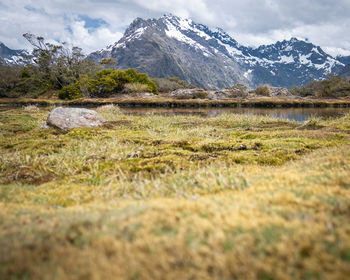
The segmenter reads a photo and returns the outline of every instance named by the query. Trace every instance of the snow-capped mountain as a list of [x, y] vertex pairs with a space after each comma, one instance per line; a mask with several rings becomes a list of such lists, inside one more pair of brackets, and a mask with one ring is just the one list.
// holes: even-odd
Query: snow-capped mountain
[[249, 80], [244, 77], [244, 70], [235, 60], [231, 58], [228, 52], [224, 53], [225, 47], [219, 44], [217, 40], [213, 40], [214, 33], [225, 38], [225, 33], [216, 31], [211, 35], [209, 29], [203, 25], [196, 24], [191, 21], [172, 16], [165, 16], [159, 19], [153, 19], [145, 20], [138, 18], [129, 26], [121, 40], [103, 50], [90, 54], [87, 58], [98, 62], [101, 58], [112, 57], [116, 59], [119, 68], [135, 68], [140, 71], [148, 73], [152, 77], [156, 77], [177, 76], [185, 80], [189, 83], [211, 88], [218, 87], [224, 87], [239, 82], [248, 84]]
[[219, 88], [229, 86], [239, 82], [252, 86], [265, 83], [275, 86], [283, 86], [290, 87], [294, 85], [302, 85], [312, 80], [325, 78], [328, 74], [341, 72], [345, 66], [347, 57], [339, 57], [335, 58], [325, 52], [319, 47], [305, 41], [294, 38], [270, 45], [264, 45], [257, 48], [248, 47], [241, 45], [221, 29], [217, 28], [213, 30], [204, 25], [196, 23], [189, 19], [185, 19], [171, 15], [166, 15], [158, 19], [145, 20], [138, 18], [129, 26], [124, 35], [119, 41], [103, 50], [90, 54], [87, 58], [97, 61], [106, 57], [112, 57], [117, 59], [119, 68], [127, 68], [132, 67], [147, 73], [153, 77], [177, 76], [192, 84], [212, 88]]
[[90, 54], [87, 58], [97, 62], [103, 58], [112, 57], [118, 61], [118, 67], [123, 69], [131, 67], [155, 77], [177, 76], [193, 84], [210, 88], [218, 88], [227, 87], [239, 82], [252, 87], [257, 85], [266, 83], [276, 86], [290, 87], [294, 85], [303, 85], [314, 79], [321, 79], [326, 78], [328, 74], [342, 72], [349, 57], [334, 57], [324, 52], [321, 48], [303, 40], [294, 38], [270, 45], [263, 45], [257, 48], [248, 47], [241, 45], [221, 29], [211, 29], [202, 24], [198, 24], [189, 19], [185, 19], [171, 15], [165, 15], [158, 19], [150, 19], [146, 20], [138, 18], [129, 26], [124, 35], [119, 41], [105, 49]]
[[24, 50], [14, 50], [7, 47], [7, 46], [0, 42], [0, 61], [3, 61], [1, 62], [8, 65], [21, 64], [26, 64], [28, 61], [28, 52]]
[[250, 53], [253, 58], [252, 64], [248, 58], [252, 72], [252, 79], [254, 84], [265, 83], [290, 87], [294, 85], [303, 85], [314, 79], [319, 80], [327, 77], [328, 74], [333, 73], [338, 73], [346, 66], [341, 61], [324, 52], [321, 48], [305, 41], [294, 38], [287, 41], [278, 42], [272, 45], [263, 45], [256, 49], [252, 49]]

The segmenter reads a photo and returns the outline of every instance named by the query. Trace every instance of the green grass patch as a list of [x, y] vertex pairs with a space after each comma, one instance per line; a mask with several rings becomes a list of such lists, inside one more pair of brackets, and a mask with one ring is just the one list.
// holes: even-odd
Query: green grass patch
[[350, 212], [350, 139], [349, 115], [338, 119], [320, 120], [311, 125], [263, 117], [228, 114], [206, 119], [193, 116], [126, 116], [112, 106], [99, 111], [109, 122], [102, 127], [90, 129], [82, 128], [64, 132], [53, 129], [44, 130], [38, 129], [50, 111], [46, 109], [27, 111], [19, 109], [0, 112], [0, 279], [107, 279], [111, 277], [121, 279], [341, 279], [349, 275], [350, 229], [348, 219]]

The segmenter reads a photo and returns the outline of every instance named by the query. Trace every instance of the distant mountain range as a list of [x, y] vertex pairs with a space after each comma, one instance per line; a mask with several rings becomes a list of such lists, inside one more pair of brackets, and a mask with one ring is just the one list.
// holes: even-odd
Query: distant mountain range
[[[97, 62], [104, 58], [115, 58], [119, 69], [134, 68], [153, 77], [167, 77], [176, 76], [191, 84], [208, 88], [220, 88], [229, 87], [237, 83], [242, 83], [252, 87], [262, 84], [268, 84], [275, 86], [291, 87], [303, 85], [315, 79], [319, 80], [327, 77], [331, 73], [340, 74], [348, 69], [350, 62], [350, 56], [340, 56], [334, 57], [326, 53], [318, 46], [306, 41], [294, 38], [269, 45], [263, 45], [257, 48], [248, 47], [240, 44], [220, 28], [211, 29], [204, 25], [196, 23], [189, 19], [182, 18], [169, 14], [157, 19], [147, 19], [137, 18], [129, 26], [120, 40], [104, 49], [88, 54], [87, 59]], [[23, 50], [11, 50], [0, 43], [0, 55], [7, 64], [15, 64]]]
[[133, 21], [119, 41], [102, 50], [91, 53], [87, 58], [96, 62], [102, 59], [111, 57], [116, 59], [120, 68], [127, 68], [131, 67], [155, 77], [177, 76], [195, 85], [211, 88], [218, 88], [227, 87], [239, 82], [253, 87], [265, 83], [275, 86], [291, 87], [295, 85], [303, 85], [314, 79], [325, 79], [329, 73], [340, 73], [350, 61], [350, 57], [333, 57], [314, 44], [294, 38], [270, 45], [263, 45], [257, 48], [253, 48], [241, 45], [220, 28], [211, 29], [202, 24], [198, 24], [189, 19], [185, 19], [171, 15], [165, 15], [158, 19], [150, 19], [146, 20], [138, 18]]
[[16, 64], [21, 64], [26, 63], [28, 62], [28, 58], [23, 57], [28, 55], [28, 52], [25, 50], [14, 50], [7, 47], [7, 46], [0, 42], [0, 61], [1, 61], [5, 64], [11, 65]]

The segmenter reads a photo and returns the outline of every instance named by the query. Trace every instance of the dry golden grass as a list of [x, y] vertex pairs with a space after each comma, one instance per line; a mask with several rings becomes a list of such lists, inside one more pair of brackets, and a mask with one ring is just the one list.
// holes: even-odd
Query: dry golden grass
[[124, 85], [125, 89], [129, 92], [133, 93], [137, 93], [148, 92], [148, 86], [145, 84], [143, 84], [135, 82], [136, 83], [128, 83]]
[[39, 108], [35, 105], [26, 105], [28, 106], [23, 106], [23, 110], [26, 111], [31, 111], [38, 112], [39, 110]]
[[120, 109], [117, 105], [109, 104], [105, 105], [103, 105], [97, 108], [96, 111], [102, 114], [111, 114], [115, 116], [118, 115], [122, 114], [121, 110]]
[[19, 109], [0, 112], [0, 210], [0, 279], [345, 279], [350, 272], [350, 125], [350, 116], [332, 120], [313, 119], [302, 125], [297, 123], [254, 116], [226, 115], [208, 119], [198, 117], [130, 116], [115, 113], [115, 108], [109, 107], [98, 110], [109, 121], [104, 127], [93, 129], [75, 129], [67, 133], [54, 130], [41, 130], [37, 128], [44, 120], [48, 111], [23, 111]]

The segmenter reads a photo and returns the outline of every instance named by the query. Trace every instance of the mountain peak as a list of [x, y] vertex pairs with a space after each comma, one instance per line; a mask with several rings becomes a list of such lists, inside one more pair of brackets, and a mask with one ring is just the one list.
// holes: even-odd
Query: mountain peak
[[172, 14], [166, 14], [158, 19], [147, 19], [137, 18], [130, 24], [123, 37], [117, 43], [102, 51], [91, 54], [89, 58], [96, 61], [106, 57], [112, 57], [116, 59], [120, 68], [134, 68], [153, 77], [177, 76], [193, 84], [209, 88], [217, 88], [228, 87], [239, 82], [253, 87], [260, 84], [266, 83], [276, 86], [290, 87], [294, 85], [302, 85], [314, 79], [324, 79], [329, 73], [340, 72], [344, 67], [344, 63], [326, 53], [319, 47], [306, 40], [294, 37], [268, 45], [263, 45], [257, 48], [246, 47], [240, 44], [221, 28], [215, 28], [211, 29], [205, 25], [194, 22], [190, 19], [182, 18]]
[[179, 18], [179, 17], [171, 13], [167, 13], [163, 14], [164, 15], [160, 18]]
[[129, 36], [138, 29], [140, 28], [144, 28], [150, 25], [149, 24], [146, 19], [145, 20], [139, 17], [137, 17], [129, 26], [126, 30], [124, 34], [125, 37]]
[[301, 40], [296, 37], [290, 37], [292, 38], [288, 41], [292, 43], [304, 41], [305, 40]]

